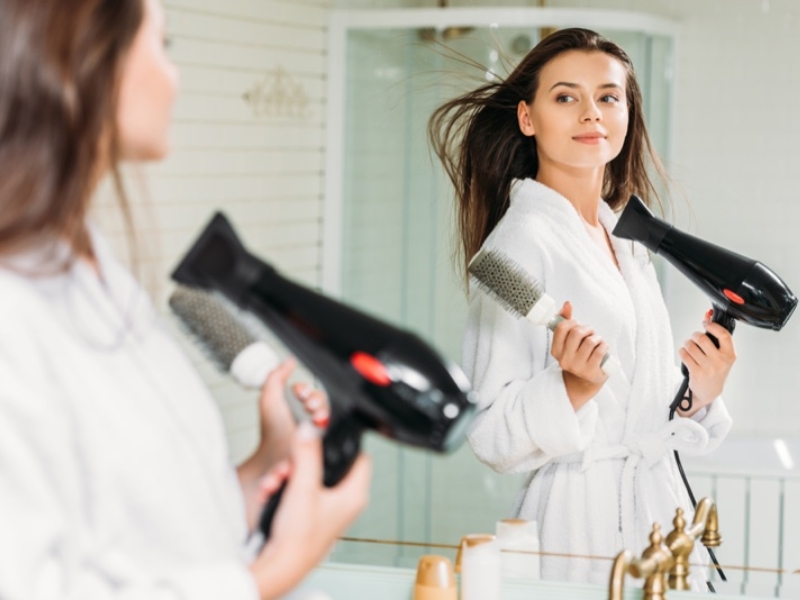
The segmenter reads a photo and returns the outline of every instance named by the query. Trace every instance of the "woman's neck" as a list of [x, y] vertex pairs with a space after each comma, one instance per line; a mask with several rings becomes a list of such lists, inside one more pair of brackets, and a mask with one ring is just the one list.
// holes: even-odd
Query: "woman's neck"
[[583, 220], [591, 227], [597, 227], [599, 223], [599, 206], [601, 199], [605, 168], [601, 167], [593, 169], [567, 169], [541, 164], [536, 177], [537, 181], [551, 188], [566, 198], [575, 208]]

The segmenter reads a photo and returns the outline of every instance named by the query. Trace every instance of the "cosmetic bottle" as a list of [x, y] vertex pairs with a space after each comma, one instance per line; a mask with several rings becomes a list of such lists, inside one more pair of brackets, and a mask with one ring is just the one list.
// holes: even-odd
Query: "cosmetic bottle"
[[472, 534], [462, 537], [457, 558], [457, 569], [461, 574], [461, 600], [500, 600], [501, 594], [501, 565], [500, 550], [495, 536], [486, 534]]
[[519, 519], [506, 519], [496, 523], [496, 533], [501, 555], [501, 569], [503, 577], [513, 578], [540, 579], [540, 547], [536, 522]]
[[435, 555], [423, 555], [419, 561], [413, 595], [413, 600], [457, 600], [457, 591], [452, 563], [447, 557]]

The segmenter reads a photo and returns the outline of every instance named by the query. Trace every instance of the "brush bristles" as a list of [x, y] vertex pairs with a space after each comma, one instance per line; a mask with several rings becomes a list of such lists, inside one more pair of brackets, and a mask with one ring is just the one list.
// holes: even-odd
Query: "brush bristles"
[[542, 285], [519, 265], [502, 252], [495, 250], [481, 250], [469, 264], [468, 271], [479, 288], [495, 299], [507, 310], [520, 317], [525, 317], [541, 298], [544, 292]]
[[231, 365], [240, 352], [256, 341], [256, 337], [228, 311], [221, 300], [211, 293], [200, 290], [179, 286], [169, 299], [169, 306], [183, 327], [195, 340], [206, 355], [225, 373], [229, 372]]

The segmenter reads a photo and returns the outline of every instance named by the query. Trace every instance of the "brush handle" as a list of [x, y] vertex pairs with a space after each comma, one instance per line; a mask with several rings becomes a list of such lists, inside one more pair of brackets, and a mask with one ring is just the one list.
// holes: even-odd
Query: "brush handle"
[[[609, 353], [606, 353], [602, 359], [600, 366], [604, 373], [609, 377], [611, 377], [621, 370], [621, 363], [616, 357]], [[560, 314], [555, 314], [545, 325], [552, 331], [554, 331], [558, 324], [567, 319]]]

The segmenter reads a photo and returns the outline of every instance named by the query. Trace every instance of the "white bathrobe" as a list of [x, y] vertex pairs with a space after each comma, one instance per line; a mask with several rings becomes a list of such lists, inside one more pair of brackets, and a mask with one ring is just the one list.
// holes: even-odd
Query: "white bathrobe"
[[259, 596], [247, 567], [244, 546], [247, 533], [240, 487], [229, 461], [223, 425], [215, 403], [193, 367], [165, 329], [142, 290], [97, 237], [93, 240], [104, 282], [86, 264], [78, 263], [66, 274], [33, 280], [0, 268], [0, 597], [4, 600], [250, 600]]
[[[596, 396], [576, 412], [570, 404], [558, 362], [550, 355], [551, 331], [514, 317], [481, 290], [471, 289], [469, 315], [463, 350], [463, 366], [478, 393], [481, 410], [468, 438], [477, 457], [500, 473], [531, 473], [512, 508], [512, 516], [538, 521], [542, 552], [612, 557], [625, 547], [640, 555], [654, 523], [660, 523], [664, 535], [671, 530], [676, 508], [681, 507], [690, 518], [693, 513], [671, 450], [694, 455], [715, 449], [729, 431], [732, 422], [720, 397], [691, 419], [677, 417], [668, 423], [668, 408], [680, 382], [668, 317], [652, 263], [644, 246], [610, 236], [619, 267], [594, 244], [575, 208], [561, 195], [532, 179], [513, 183], [509, 210], [483, 245], [503, 251], [536, 278], [559, 306], [569, 299], [574, 307], [573, 318], [596, 329], [622, 363], [621, 372], [610, 378]], [[611, 568], [610, 561], [542, 557], [542, 578], [606, 584]], [[610, 234], [618, 220], [612, 210], [601, 201], [599, 220]], [[696, 549], [691, 562], [704, 562], [707, 558]], [[695, 588], [704, 575], [695, 571]]]

